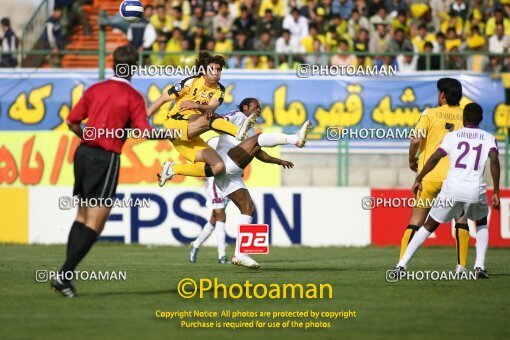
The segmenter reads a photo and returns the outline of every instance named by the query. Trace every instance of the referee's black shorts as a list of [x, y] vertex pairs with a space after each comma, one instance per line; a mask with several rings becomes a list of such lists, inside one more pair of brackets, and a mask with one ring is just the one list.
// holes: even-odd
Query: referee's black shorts
[[120, 155], [116, 153], [99, 148], [80, 144], [75, 153], [74, 158], [74, 173], [75, 181], [73, 195], [79, 195], [82, 199], [99, 198], [114, 198], [116, 193], [120, 164]]

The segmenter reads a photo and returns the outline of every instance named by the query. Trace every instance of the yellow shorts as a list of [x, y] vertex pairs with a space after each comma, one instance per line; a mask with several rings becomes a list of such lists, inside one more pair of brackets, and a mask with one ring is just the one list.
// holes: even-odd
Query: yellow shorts
[[[183, 136], [178, 139], [184, 141], [189, 141], [188, 134], [188, 129], [189, 119], [178, 113], [166, 118], [168, 119], [164, 121], [163, 126], [166, 129], [174, 130], [173, 135], [176, 136]], [[177, 133], [174, 131], [176, 130], [180, 131]]]
[[200, 137], [195, 137], [190, 140], [184, 140], [176, 139], [171, 141], [177, 151], [189, 161], [194, 163], [196, 159], [196, 155], [198, 151], [209, 148], [211, 147]]
[[416, 201], [415, 202], [414, 207], [430, 209], [433, 204], [433, 200], [436, 198], [440, 191], [442, 186], [442, 182], [422, 181], [422, 190], [418, 192], [416, 198], [415, 196]]

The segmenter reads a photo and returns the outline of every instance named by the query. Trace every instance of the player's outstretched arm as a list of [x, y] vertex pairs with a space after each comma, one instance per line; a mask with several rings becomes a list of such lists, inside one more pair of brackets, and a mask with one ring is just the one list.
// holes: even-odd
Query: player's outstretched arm
[[255, 156], [257, 159], [261, 161], [266, 163], [277, 164], [282, 166], [285, 168], [293, 168], [294, 164], [291, 162], [287, 161], [274, 157], [271, 156], [261, 149]]
[[423, 179], [429, 172], [433, 170], [438, 163], [446, 154], [442, 149], [438, 149], [432, 155], [427, 161], [419, 175], [418, 175], [412, 188], [413, 193], [416, 195], [416, 191], [421, 190], [421, 183]]
[[493, 208], [499, 208], [500, 200], [499, 195], [500, 187], [499, 189], [500, 173], [500, 164], [498, 156], [498, 153], [495, 151], [490, 151], [488, 156], [490, 161], [490, 169], [493, 182], [494, 191], [491, 202]]
[[409, 165], [410, 169], [414, 172], [416, 172], [418, 168], [418, 160], [416, 156], [420, 145], [422, 140], [419, 138], [412, 138], [410, 142], [409, 151]]
[[210, 100], [208, 104], [201, 104], [188, 100], [184, 101], [180, 106], [181, 110], [195, 109], [200, 111], [203, 113], [214, 113], [215, 110], [220, 106], [220, 102], [214, 98]]
[[160, 109], [162, 105], [169, 102], [174, 99], [174, 95], [170, 95], [167, 91], [164, 91], [160, 97], [153, 102], [150, 106], [147, 111], [147, 117], [149, 118], [156, 113]]

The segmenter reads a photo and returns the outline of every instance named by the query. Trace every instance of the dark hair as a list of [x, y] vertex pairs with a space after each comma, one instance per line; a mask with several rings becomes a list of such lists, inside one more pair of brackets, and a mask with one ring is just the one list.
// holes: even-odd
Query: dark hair
[[154, 6], [150, 4], [144, 6], [144, 11], [148, 9], [154, 9]]
[[2, 18], [1, 21], [1, 25], [3, 25], [9, 27], [10, 27], [10, 19], [6, 17], [4, 18]]
[[347, 45], [348, 47], [349, 45], [349, 44], [347, 40], [345, 39], [339, 39], [338, 41], [338, 45], [342, 44], [343, 43]]
[[418, 31], [419, 29], [423, 29], [427, 30], [427, 26], [424, 24], [420, 24], [418, 27]]
[[54, 9], [54, 11], [60, 10], [61, 11], [63, 10], [63, 6], [59, 4], [55, 4]]
[[161, 4], [160, 4], [156, 6], [156, 10], [160, 9], [161, 8], [165, 9], [165, 6]]
[[292, 7], [290, 12], [291, 14], [295, 12], [300, 13], [299, 9], [296, 7]]
[[459, 105], [460, 101], [462, 97], [462, 87], [461, 83], [457, 80], [452, 78], [442, 78], [437, 81], [437, 87], [438, 91], [444, 93], [447, 104], [452, 106], [455, 105]]
[[288, 33], [290, 36], [291, 33], [289, 29], [283, 29], [282, 32], [282, 36], [284, 33]]
[[195, 61], [195, 67], [200, 70], [201, 68], [205, 70], [207, 66], [214, 63], [215, 64], [219, 64], [221, 68], [225, 68], [226, 64], [224, 57], [220, 55], [211, 55], [209, 52], [205, 51], [200, 51], [199, 55]]
[[464, 125], [472, 124], [478, 126], [482, 120], [483, 118], [483, 111], [482, 107], [478, 104], [473, 102], [466, 105], [463, 112], [463, 117]]
[[405, 10], [400, 10], [397, 12], [397, 16], [407, 16], [407, 11]]
[[426, 41], [424, 44], [424, 48], [426, 47], [430, 47], [432, 50], [434, 46], [433, 45], [430, 41]]
[[439, 37], [445, 38], [445, 34], [443, 32], [439, 32], [436, 34], [436, 38]]
[[250, 103], [255, 102], [259, 102], [258, 99], [251, 97], [247, 97], [242, 100], [238, 107], [240, 111], [241, 110], [242, 111], [244, 106], [249, 106]]
[[[116, 76], [124, 78], [131, 78], [131, 70], [130, 66], [136, 65], [138, 62], [138, 51], [133, 46], [129, 45], [124, 45], [115, 49], [113, 56], [113, 62], [114, 72]], [[128, 65], [129, 67], [127, 73], [125, 69], [119, 70], [122, 74], [117, 74], [117, 65]]]

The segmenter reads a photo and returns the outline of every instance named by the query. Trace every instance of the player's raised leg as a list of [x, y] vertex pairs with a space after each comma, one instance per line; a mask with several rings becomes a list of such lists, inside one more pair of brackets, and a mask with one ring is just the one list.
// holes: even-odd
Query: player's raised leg
[[241, 141], [245, 140], [249, 131], [257, 121], [260, 112], [254, 112], [248, 117], [240, 127], [235, 125], [218, 115], [214, 114], [210, 118], [205, 115], [194, 115], [190, 117], [187, 134], [190, 139], [198, 136], [207, 131], [212, 130], [221, 133], [225, 133], [231, 135]]
[[406, 250], [404, 254], [396, 266], [396, 270], [405, 270], [409, 261], [410, 261], [419, 248], [439, 225], [440, 224], [429, 215], [426, 222], [424, 226], [418, 229], [411, 241], [408, 245]]

